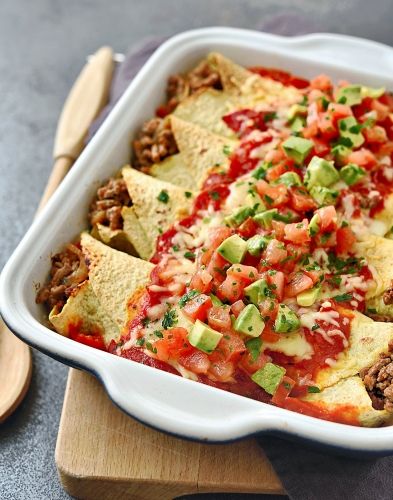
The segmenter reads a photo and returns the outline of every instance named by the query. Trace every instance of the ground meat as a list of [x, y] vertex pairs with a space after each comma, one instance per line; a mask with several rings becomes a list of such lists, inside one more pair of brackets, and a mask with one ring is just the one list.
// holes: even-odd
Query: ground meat
[[135, 141], [133, 141], [133, 145], [135, 156], [135, 163], [137, 167], [148, 167], [153, 164], [161, 161], [167, 157], [179, 152], [176, 143], [168, 121], [160, 118], [153, 118], [144, 124]]
[[393, 279], [391, 282], [391, 286], [388, 288], [386, 290], [383, 295], [383, 301], [385, 305], [389, 305], [393, 304]]
[[55, 306], [61, 309], [72, 292], [78, 285], [88, 278], [88, 269], [82, 251], [76, 245], [68, 244], [63, 252], [58, 253], [52, 257], [52, 266], [50, 272], [50, 281], [39, 290], [36, 299], [36, 303], [45, 303], [51, 309]]
[[[152, 164], [157, 163], [169, 156], [179, 152], [168, 122], [161, 118], [154, 118], [145, 123], [133, 143], [135, 158], [135, 166], [147, 170]], [[171, 113], [183, 99], [194, 93], [200, 89], [210, 87], [218, 89], [222, 89], [221, 81], [219, 75], [206, 61], [202, 61], [197, 67], [184, 75], [178, 74], [170, 76], [168, 80], [166, 93], [167, 95], [167, 102], [164, 106], [167, 114]]]
[[[393, 352], [380, 354], [380, 359], [373, 365], [360, 373], [371, 399], [374, 408], [380, 410], [384, 409], [389, 411], [393, 411]], [[392, 343], [389, 347], [389, 351], [393, 351], [393, 346]]]
[[111, 178], [108, 182], [98, 189], [96, 199], [91, 203], [89, 214], [89, 219], [91, 226], [93, 226], [99, 223], [109, 227], [113, 230], [122, 229], [123, 225], [123, 220], [121, 214], [121, 210], [123, 206], [130, 206], [131, 202], [124, 179], [119, 178], [115, 179]]

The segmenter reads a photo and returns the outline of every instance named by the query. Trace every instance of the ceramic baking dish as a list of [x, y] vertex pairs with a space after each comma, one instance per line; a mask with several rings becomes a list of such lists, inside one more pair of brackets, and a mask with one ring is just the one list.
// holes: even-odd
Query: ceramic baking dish
[[50, 256], [75, 237], [87, 226], [86, 216], [89, 203], [98, 185], [130, 159], [130, 139], [145, 119], [153, 116], [155, 108], [163, 99], [167, 77], [173, 73], [186, 70], [212, 50], [220, 52], [245, 66], [258, 65], [271, 66], [291, 71], [301, 76], [310, 77], [322, 72], [329, 74], [333, 79], [346, 79], [377, 87], [382, 85], [392, 89], [393, 61], [393, 49], [377, 43], [350, 37], [322, 34], [288, 38], [250, 31], [226, 28], [209, 28], [182, 33], [170, 39], [159, 48], [141, 70], [95, 136], [86, 148], [58, 190], [32, 226], [4, 268], [0, 283], [1, 312], [10, 329], [30, 345], [67, 364], [92, 372], [100, 379], [113, 402], [131, 416], [153, 427], [185, 438], [213, 442], [224, 442], [263, 432], [281, 433], [354, 452], [359, 451], [382, 454], [393, 452], [393, 427], [372, 429], [358, 428], [320, 420], [255, 401], [200, 384], [79, 344], [52, 331], [45, 326], [44, 311], [34, 303], [37, 285], [44, 282], [50, 266]]

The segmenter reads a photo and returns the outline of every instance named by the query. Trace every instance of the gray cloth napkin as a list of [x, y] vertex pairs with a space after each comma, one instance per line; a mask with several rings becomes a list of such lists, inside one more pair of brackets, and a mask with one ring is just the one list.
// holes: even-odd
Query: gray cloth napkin
[[[299, 443], [291, 442], [274, 436], [261, 436], [259, 441], [281, 480], [290, 498], [294, 500], [391, 500], [393, 496], [393, 457], [374, 459], [366, 459], [338, 457], [329, 451], [317, 451]], [[122, 64], [116, 70], [111, 91], [110, 102], [92, 126], [90, 132], [90, 137], [93, 135], [143, 64], [164, 39], [151, 38], [130, 50]], [[295, 35], [318, 31], [319, 25], [305, 24], [304, 19], [293, 14], [282, 14], [266, 20], [260, 27], [261, 30], [283, 35]], [[220, 495], [208, 496], [217, 499], [260, 498], [273, 499], [282, 497], [259, 495]], [[207, 498], [207, 495], [194, 495], [190, 498]]]

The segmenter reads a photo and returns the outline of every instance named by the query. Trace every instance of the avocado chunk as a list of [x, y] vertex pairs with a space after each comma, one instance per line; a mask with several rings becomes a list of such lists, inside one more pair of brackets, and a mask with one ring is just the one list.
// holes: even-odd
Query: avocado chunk
[[244, 290], [245, 295], [249, 301], [256, 305], [266, 298], [269, 292], [268, 282], [264, 279], [260, 279], [247, 286]]
[[210, 294], [210, 297], [212, 301], [213, 306], [222, 306], [224, 305], [222, 301], [215, 295], [214, 294]]
[[340, 165], [344, 164], [346, 159], [351, 152], [352, 150], [349, 148], [341, 144], [337, 144], [331, 149], [331, 153], [334, 155], [336, 163]]
[[279, 366], [272, 363], [266, 363], [265, 365], [251, 376], [251, 379], [261, 387], [268, 393], [272, 395], [275, 393], [283, 378], [286, 372], [284, 368]]
[[278, 213], [278, 209], [274, 208], [257, 214], [253, 217], [253, 220], [259, 224], [261, 226], [266, 229], [271, 229], [273, 220]]
[[263, 330], [265, 325], [261, 315], [257, 307], [253, 304], [249, 304], [241, 311], [234, 324], [234, 328], [235, 330], [251, 337], [259, 337]]
[[253, 256], [259, 256], [266, 247], [268, 243], [270, 238], [260, 235], [256, 234], [258, 235], [255, 235], [247, 241], [247, 251]]
[[362, 168], [356, 164], [350, 163], [343, 167], [340, 171], [340, 175], [343, 180], [346, 184], [350, 186], [355, 184], [361, 180], [366, 174], [366, 171]]
[[272, 165], [271, 163], [267, 162], [263, 162], [259, 164], [252, 173], [251, 176], [256, 179], [258, 180], [263, 179], [265, 178], [266, 172]]
[[288, 187], [296, 186], [300, 186], [302, 185], [302, 181], [299, 175], [295, 172], [287, 172], [283, 174], [275, 181], [274, 180], [274, 184], [283, 184]]
[[317, 156], [314, 156], [307, 167], [304, 182], [309, 190], [310, 189], [315, 186], [320, 186], [327, 187], [337, 182], [340, 178], [339, 174], [332, 162], [326, 160]]
[[341, 137], [349, 140], [354, 148], [360, 147], [365, 141], [364, 137], [361, 132], [361, 126], [352, 115], [349, 117], [345, 118], [338, 121], [338, 125], [339, 131]]
[[340, 88], [337, 94], [337, 102], [341, 104], [345, 104], [349, 106], [354, 106], [352, 105], [360, 104], [363, 98], [361, 91], [361, 85], [348, 85], [350, 86]]
[[230, 215], [224, 218], [224, 223], [228, 226], [233, 227], [237, 227], [249, 217], [254, 215], [254, 211], [251, 207], [247, 206], [243, 206], [245, 207], [240, 207], [237, 209]]
[[298, 133], [305, 127], [306, 123], [306, 122], [305, 118], [298, 116], [297, 115], [291, 123], [290, 128], [293, 133]]
[[283, 142], [282, 146], [284, 150], [288, 156], [294, 159], [297, 164], [303, 164], [304, 160], [309, 154], [314, 146], [314, 142], [300, 137], [290, 136], [287, 140]]
[[315, 213], [311, 219], [309, 223], [308, 230], [310, 236], [312, 237], [316, 235], [319, 231], [320, 229], [321, 219], [319, 215], [320, 214]]
[[280, 304], [277, 317], [274, 324], [274, 328], [276, 332], [281, 333], [290, 333], [295, 331], [300, 328], [300, 321], [296, 313], [287, 306], [283, 304]]
[[237, 263], [241, 263], [247, 251], [247, 242], [238, 235], [234, 234], [223, 241], [220, 245], [217, 250], [220, 255], [226, 260], [233, 264]]
[[250, 189], [245, 199], [245, 205], [251, 208], [256, 213], [266, 210], [266, 207], [262, 199], [259, 195], [254, 189]]
[[374, 98], [375, 99], [380, 97], [386, 92], [386, 88], [385, 87], [375, 88], [365, 86], [361, 86], [361, 93], [363, 98], [366, 97]]
[[320, 292], [320, 287], [315, 287], [300, 293], [296, 296], [297, 304], [300, 306], [304, 307], [308, 307], [314, 304], [314, 303], [317, 299]]
[[310, 193], [312, 197], [317, 203], [319, 206], [334, 205], [336, 204], [339, 195], [338, 191], [333, 190], [326, 187], [319, 186], [315, 186], [311, 188]]
[[294, 119], [300, 115], [301, 116], [306, 116], [308, 111], [307, 107], [303, 105], [299, 104], [294, 104], [289, 109], [287, 118], [289, 123], [292, 123]]
[[223, 335], [208, 326], [199, 320], [196, 321], [188, 335], [188, 339], [191, 345], [195, 347], [200, 350], [209, 354], [214, 351], [221, 339]]

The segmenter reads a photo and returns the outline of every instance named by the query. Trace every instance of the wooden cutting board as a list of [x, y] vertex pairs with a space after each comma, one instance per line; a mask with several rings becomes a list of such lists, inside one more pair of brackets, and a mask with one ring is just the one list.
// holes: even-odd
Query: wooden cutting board
[[172, 437], [148, 428], [127, 416], [113, 405], [99, 382], [92, 376], [78, 370], [70, 369], [65, 395], [56, 448], [56, 462], [61, 482], [66, 491], [76, 498], [98, 500], [110, 499], [169, 500], [181, 495], [207, 492], [285, 494], [283, 487], [261, 448], [253, 438], [226, 445], [208, 445], [191, 442]]

